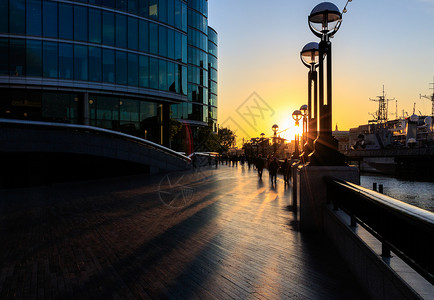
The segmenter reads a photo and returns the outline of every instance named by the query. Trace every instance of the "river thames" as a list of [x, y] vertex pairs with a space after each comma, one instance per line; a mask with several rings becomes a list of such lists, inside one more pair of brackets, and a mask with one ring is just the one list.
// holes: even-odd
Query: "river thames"
[[386, 195], [396, 199], [432, 212], [434, 212], [434, 182], [425, 182], [401, 180], [383, 175], [371, 174], [361, 174], [360, 178], [361, 186], [371, 189], [373, 188], [373, 183], [382, 184], [384, 188], [383, 193]]

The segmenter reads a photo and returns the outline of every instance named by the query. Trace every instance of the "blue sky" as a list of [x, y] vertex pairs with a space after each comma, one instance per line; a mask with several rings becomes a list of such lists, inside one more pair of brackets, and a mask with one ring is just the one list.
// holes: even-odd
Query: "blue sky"
[[[429, 83], [433, 82], [434, 72], [434, 0], [354, 0], [349, 3], [340, 29], [332, 40], [333, 54], [333, 123], [343, 130], [365, 123], [377, 109], [377, 103], [368, 100], [381, 94], [384, 84], [387, 98], [394, 98], [398, 100], [399, 116], [404, 110], [411, 114], [416, 101], [416, 113], [431, 114], [431, 102], [426, 99], [419, 99], [419, 94], [432, 94]], [[209, 25], [216, 29], [219, 35], [219, 120], [220, 124], [230, 117], [235, 120], [234, 109], [243, 102], [252, 92], [256, 92], [275, 112], [264, 120], [262, 127], [248, 132], [249, 135], [259, 135], [259, 131], [271, 130], [272, 123], [277, 123], [282, 128], [292, 125], [289, 115], [307, 101], [307, 68], [302, 65], [299, 58], [299, 52], [306, 43], [319, 40], [310, 32], [307, 23], [307, 18], [311, 11], [321, 1], [301, 0], [297, 1], [283, 0], [209, 0]], [[342, 10], [347, 1], [340, 0], [332, 2]], [[395, 102], [390, 102], [389, 113], [395, 113]]]

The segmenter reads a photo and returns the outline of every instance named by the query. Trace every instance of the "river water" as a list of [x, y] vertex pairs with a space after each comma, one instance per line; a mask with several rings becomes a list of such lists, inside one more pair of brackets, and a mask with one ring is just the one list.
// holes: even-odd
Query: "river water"
[[361, 174], [360, 181], [361, 179], [361, 186], [372, 190], [374, 181], [377, 185], [377, 191], [379, 184], [383, 184], [383, 193], [386, 195], [396, 199], [432, 212], [434, 212], [434, 182], [423, 182], [402, 180], [382, 175], [365, 174]]

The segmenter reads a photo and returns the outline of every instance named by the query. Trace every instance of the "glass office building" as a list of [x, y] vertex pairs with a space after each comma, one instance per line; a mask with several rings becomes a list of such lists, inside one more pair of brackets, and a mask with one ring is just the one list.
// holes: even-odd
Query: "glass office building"
[[[191, 108], [193, 93], [191, 81], [198, 70], [190, 69], [190, 61], [196, 60], [196, 53], [190, 51], [190, 42], [197, 39], [197, 32], [190, 32], [189, 20], [193, 18], [201, 30], [201, 56], [207, 57], [207, 0], [184, 1], [180, 0], [83, 0], [77, 1], [61, 0], [0, 0], [0, 118], [7, 118], [82, 124], [115, 130], [142, 137], [167, 146], [169, 142], [170, 117], [195, 121], [206, 124], [207, 114], [203, 111], [201, 119], [194, 114], [183, 114], [184, 110], [170, 110], [174, 107]], [[207, 74], [202, 74], [206, 83], [200, 87], [207, 89]], [[191, 16], [190, 6], [195, 9], [195, 16]], [[206, 71], [208, 65], [204, 65], [201, 70]], [[201, 16], [200, 21], [196, 13]]]
[[212, 28], [208, 26], [208, 80], [209, 78], [208, 85], [208, 119], [215, 133], [218, 129], [217, 118], [217, 89], [218, 79], [217, 52], [217, 47], [218, 43], [217, 36], [217, 32]]

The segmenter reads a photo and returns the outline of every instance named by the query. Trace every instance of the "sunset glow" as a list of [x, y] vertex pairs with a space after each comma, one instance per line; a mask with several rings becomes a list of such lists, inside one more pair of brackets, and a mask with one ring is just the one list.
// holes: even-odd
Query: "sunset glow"
[[[230, 123], [237, 132], [238, 139], [244, 136], [258, 136], [262, 131], [267, 136], [272, 136], [271, 126], [276, 123], [281, 130], [295, 126], [291, 117], [292, 112], [307, 102], [307, 81], [308, 69], [302, 64], [299, 54], [304, 45], [317, 39], [308, 28], [307, 18], [311, 11], [320, 1], [295, 1], [273, 0], [265, 5], [263, 1], [255, 0], [247, 1], [209, 0], [210, 23], [219, 33], [219, 109], [218, 122], [222, 127]], [[419, 45], [427, 49], [434, 49], [434, 40], [427, 35], [427, 28], [434, 28], [434, 1], [400, 1], [398, 6], [396, 1], [388, 0], [379, 2], [355, 0], [348, 5], [341, 27], [332, 40], [333, 70], [333, 130], [337, 124], [340, 131], [366, 124], [372, 118], [370, 114], [378, 110], [378, 103], [368, 100], [381, 94], [384, 85], [387, 98], [395, 98], [399, 102], [389, 102], [389, 118], [396, 118], [406, 112], [411, 114], [415, 102], [417, 112], [427, 115], [431, 115], [431, 104], [429, 100], [419, 98], [419, 94], [425, 95], [432, 93], [434, 69], [434, 60], [425, 60], [420, 64], [414, 59], [419, 56]], [[258, 116], [254, 124], [246, 122], [240, 112], [246, 100], [255, 91], [273, 111], [269, 115]], [[332, 1], [338, 8], [343, 9], [346, 0]], [[406, 26], [396, 29], [396, 24], [402, 24], [402, 20], [407, 20]], [[283, 135], [294, 136], [294, 129], [290, 129]], [[397, 47], [393, 52], [390, 47]]]

